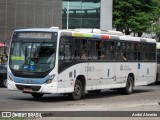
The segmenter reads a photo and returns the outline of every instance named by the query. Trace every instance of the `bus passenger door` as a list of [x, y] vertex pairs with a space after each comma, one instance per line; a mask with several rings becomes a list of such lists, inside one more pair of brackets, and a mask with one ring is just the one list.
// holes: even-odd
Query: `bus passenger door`
[[153, 59], [153, 55], [152, 51], [153, 47], [152, 49], [153, 45], [152, 44], [148, 44], [148, 45], [145, 43], [139, 43], [138, 46], [139, 44], [138, 51], [138, 62], [139, 60], [138, 67], [138, 82], [137, 80], [136, 85], [145, 85], [149, 84], [149, 81], [151, 81], [151, 79], [154, 79], [150, 77], [152, 77], [152, 62], [148, 62], [148, 61], [152, 61]]
[[101, 62], [97, 63], [96, 62], [94, 63], [89, 63], [88, 66], [88, 82], [89, 88], [94, 89], [104, 89], [112, 87], [116, 84], [115, 78], [114, 74], [115, 76], [115, 63], [102, 62], [101, 64]]
[[115, 62], [107, 62], [105, 66], [106, 69], [105, 70], [106, 84], [106, 88], [113, 88], [114, 87], [116, 83], [115, 72]]
[[145, 63], [142, 62], [138, 63], [138, 79], [135, 84], [136, 85], [147, 85], [147, 82], [149, 82], [151, 78], [151, 76], [152, 68], [151, 70], [152, 63]]
[[[88, 59], [90, 62], [89, 61], [87, 70], [88, 74], [88, 79], [87, 83], [88, 83], [90, 89], [104, 89], [112, 87], [110, 86], [114, 84], [115, 84], [114, 78], [115, 70], [115, 62], [108, 62], [114, 60], [114, 51], [109, 51], [109, 47], [108, 46], [110, 45], [109, 42], [100, 41], [96, 41], [96, 50], [91, 50], [91, 47], [90, 50], [88, 52]], [[92, 48], [94, 45], [94, 41], [92, 41]]]

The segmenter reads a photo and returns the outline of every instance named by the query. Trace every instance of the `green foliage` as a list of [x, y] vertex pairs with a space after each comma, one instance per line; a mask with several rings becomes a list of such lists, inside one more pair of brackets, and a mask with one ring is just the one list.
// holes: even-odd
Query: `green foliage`
[[121, 31], [128, 35], [132, 33], [138, 33], [139, 36], [141, 36], [143, 32], [149, 32], [150, 30], [151, 24], [159, 18], [160, 12], [160, 7], [157, 5], [160, 5], [160, 4], [159, 0], [113, 0], [113, 24], [116, 29], [116, 30]]
[[158, 16], [159, 19], [154, 23], [156, 23], [155, 26], [155, 31], [154, 32], [156, 33], [157, 41], [160, 41], [160, 0], [155, 0], [157, 3], [157, 5], [159, 9], [158, 9], [155, 11], [157, 16]]
[[157, 39], [157, 41], [160, 41], [160, 23], [157, 23], [155, 27], [155, 31]]

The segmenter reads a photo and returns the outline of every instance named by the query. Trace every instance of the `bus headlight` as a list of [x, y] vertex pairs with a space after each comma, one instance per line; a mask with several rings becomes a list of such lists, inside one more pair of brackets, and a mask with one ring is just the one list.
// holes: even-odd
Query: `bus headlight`
[[49, 79], [44, 83], [48, 84], [52, 82], [54, 78], [54, 75], [50, 76]]

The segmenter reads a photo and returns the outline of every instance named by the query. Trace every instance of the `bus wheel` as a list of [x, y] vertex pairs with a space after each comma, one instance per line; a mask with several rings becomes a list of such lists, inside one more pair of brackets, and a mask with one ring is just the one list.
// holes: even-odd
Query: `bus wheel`
[[0, 86], [3, 87], [7, 87], [7, 78], [2, 74], [0, 74]]
[[159, 85], [160, 83], [160, 81], [158, 81], [158, 74], [157, 72], [156, 77], [155, 85]]
[[32, 96], [35, 98], [43, 98], [41, 97], [45, 94], [41, 93], [32, 93]]
[[81, 81], [77, 79], [75, 83], [74, 90], [74, 92], [73, 93], [69, 93], [68, 96], [73, 100], [77, 100], [81, 99], [83, 92], [84, 91], [82, 85]]
[[7, 79], [4, 79], [3, 82], [3, 87], [5, 87], [6, 89], [7, 85]]
[[97, 94], [101, 92], [101, 90], [90, 90], [92, 91], [88, 91], [88, 93], [92, 93]]
[[131, 95], [133, 91], [134, 83], [133, 78], [130, 76], [128, 76], [126, 86], [123, 90], [123, 93], [129, 95], [130, 93]]

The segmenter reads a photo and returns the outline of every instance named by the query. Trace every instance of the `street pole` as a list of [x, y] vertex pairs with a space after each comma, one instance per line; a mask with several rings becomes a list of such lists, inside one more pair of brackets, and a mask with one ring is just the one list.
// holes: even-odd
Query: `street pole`
[[67, 7], [67, 29], [69, 29], [69, 0], [68, 0]]
[[4, 53], [6, 53], [7, 48], [6, 43], [9, 39], [10, 41], [10, 37], [7, 39], [3, 41], [5, 42], [3, 42], [5, 46], [4, 47]]
[[153, 25], [157, 24], [155, 22], [151, 24], [151, 38], [153, 38], [154, 26]]

